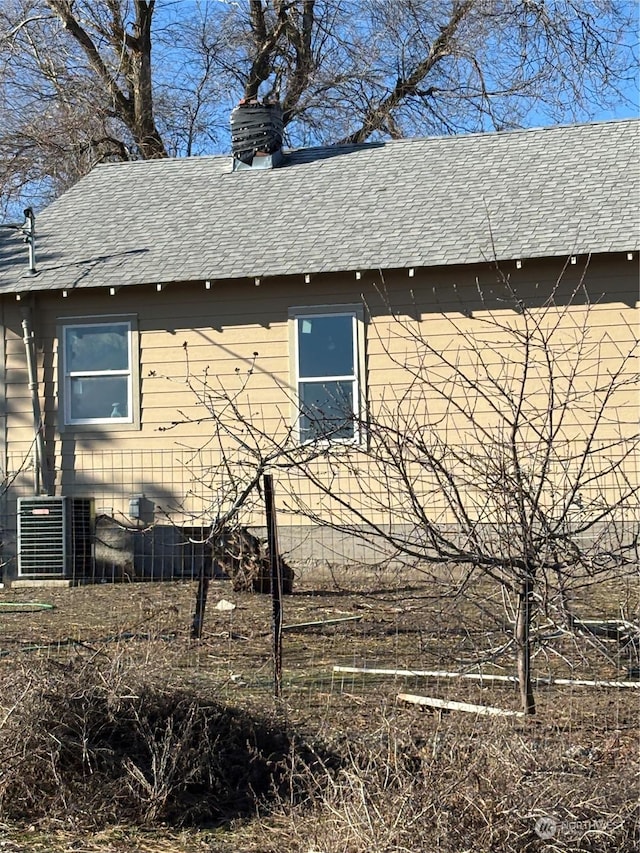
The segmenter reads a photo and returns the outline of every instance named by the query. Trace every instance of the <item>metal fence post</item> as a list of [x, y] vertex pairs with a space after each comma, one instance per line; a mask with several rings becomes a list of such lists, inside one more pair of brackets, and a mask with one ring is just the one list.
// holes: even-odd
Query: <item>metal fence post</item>
[[279, 699], [282, 691], [282, 569], [278, 543], [273, 482], [272, 475], [266, 474], [263, 481], [264, 487], [268, 545], [270, 560], [272, 608], [274, 679], [274, 695]]

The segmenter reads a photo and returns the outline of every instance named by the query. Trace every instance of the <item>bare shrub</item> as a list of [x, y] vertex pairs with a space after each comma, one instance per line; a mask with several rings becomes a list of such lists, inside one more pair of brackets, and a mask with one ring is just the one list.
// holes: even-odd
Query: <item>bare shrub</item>
[[140, 683], [119, 668], [101, 669], [93, 664], [62, 664], [49, 662], [4, 679], [4, 702], [12, 702], [0, 731], [0, 816], [10, 820], [62, 819], [95, 828], [118, 822], [149, 825], [160, 821], [173, 825], [223, 821], [254, 814], [259, 804], [285, 788], [292, 797], [293, 755], [307, 756], [304, 767], [311, 767], [311, 752], [303, 744], [294, 748], [294, 737], [275, 719], [269, 720], [214, 701], [206, 701], [190, 690], [162, 689]]
[[[450, 853], [475, 850], [628, 853], [636, 850], [640, 825], [633, 785], [640, 768], [635, 730], [621, 717], [617, 729], [453, 715], [447, 716], [368, 703], [347, 718], [334, 714], [322, 748], [290, 722], [286, 724], [200, 697], [194, 690], [152, 688], [118, 662], [100, 668], [94, 663], [61, 664], [50, 661], [4, 674], [0, 726], [0, 820], [27, 821], [53, 827], [100, 828], [115, 824], [153, 826], [224, 824], [228, 830], [219, 843], [234, 843], [233, 850], [298, 853], [405, 853], [424, 849]], [[244, 824], [242, 846], [233, 830], [237, 818], [258, 817]]]

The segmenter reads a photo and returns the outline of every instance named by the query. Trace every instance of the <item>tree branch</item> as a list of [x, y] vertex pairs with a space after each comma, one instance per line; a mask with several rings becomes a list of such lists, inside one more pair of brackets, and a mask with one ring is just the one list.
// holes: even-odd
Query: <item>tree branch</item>
[[407, 97], [416, 93], [420, 85], [438, 63], [452, 52], [452, 42], [461, 23], [476, 4], [476, 0], [462, 0], [455, 3], [449, 22], [440, 30], [440, 34], [433, 42], [426, 57], [406, 77], [399, 77], [392, 92], [377, 104], [369, 107], [365, 114], [360, 128], [337, 142], [341, 145], [363, 143], [375, 132], [382, 129], [387, 123], [390, 115]]

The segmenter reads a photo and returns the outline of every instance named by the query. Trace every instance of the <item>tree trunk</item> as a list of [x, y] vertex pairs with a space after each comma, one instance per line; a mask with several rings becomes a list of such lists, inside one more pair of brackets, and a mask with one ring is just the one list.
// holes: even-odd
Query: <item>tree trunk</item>
[[138, 37], [127, 39], [131, 52], [131, 67], [134, 75], [130, 81], [134, 93], [133, 104], [134, 120], [132, 130], [141, 155], [143, 159], [165, 158], [167, 154], [163, 141], [156, 127], [153, 111], [153, 98], [151, 64], [151, 23], [154, 10], [155, 0], [139, 0], [136, 4], [136, 21], [135, 30]]
[[204, 558], [203, 561], [196, 596], [196, 601], [191, 633], [191, 639], [201, 639], [202, 635], [206, 605], [210, 581], [208, 570]]
[[517, 654], [517, 669], [519, 689], [522, 709], [525, 714], [531, 715], [535, 714], [535, 706], [531, 678], [530, 629], [532, 614], [533, 579], [528, 575], [521, 582], [518, 594], [518, 604], [516, 616], [515, 635]]

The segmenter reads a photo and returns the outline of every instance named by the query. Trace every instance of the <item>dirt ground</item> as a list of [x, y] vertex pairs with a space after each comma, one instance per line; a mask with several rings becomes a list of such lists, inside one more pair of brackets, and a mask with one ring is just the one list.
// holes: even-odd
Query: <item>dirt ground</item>
[[[418, 675], [377, 675], [334, 671], [334, 667], [424, 671], [462, 671], [509, 676], [514, 673], [509, 601], [485, 583], [451, 591], [432, 577], [381, 574], [354, 576], [338, 571], [314, 575], [309, 572], [284, 601], [282, 698], [274, 698], [272, 642], [272, 603], [268, 596], [233, 592], [228, 581], [211, 581], [202, 639], [190, 639], [197, 584], [191, 581], [88, 585], [62, 589], [0, 589], [0, 679], [9, 678], [18, 668], [27, 673], [43, 660], [62, 664], [107, 659], [164, 691], [190, 689], [202, 697], [282, 719], [301, 736], [347, 753], [346, 745], [364, 745], [392, 728], [396, 744], [419, 757], [422, 741], [461, 727], [460, 738], [474, 738], [492, 723], [474, 715], [424, 711], [397, 698], [407, 693], [518, 710], [518, 697], [514, 684]], [[612, 774], [621, 778], [621, 766], [637, 786], [640, 690], [552, 684], [550, 678], [625, 681], [637, 668], [637, 646], [564, 631], [542, 609], [536, 620], [534, 649], [537, 713], [533, 721], [506, 717], [499, 734], [510, 744], [526, 744], [527, 755], [542, 742], [552, 755], [576, 752], [580, 785], [586, 778], [596, 792]], [[305, 853], [349, 853], [363, 849], [344, 834], [332, 842], [303, 835], [304, 817], [297, 815], [293, 840], [291, 817], [284, 805], [254, 819], [233, 820], [224, 825], [190, 827], [113, 825], [91, 831], [31, 819], [0, 821], [0, 851], [95, 851], [169, 853], [290, 850]], [[599, 586], [574, 597], [576, 615], [585, 618], [632, 620], [638, 614], [640, 589], [632, 580]], [[592, 846], [580, 846], [567, 835], [565, 846], [550, 846], [528, 827], [521, 830], [520, 841], [482, 841], [480, 850], [618, 849], [595, 844], [589, 829], [597, 812], [581, 812], [558, 795], [553, 805], [558, 826], [576, 830], [570, 814], [584, 814], [580, 826]], [[564, 799], [570, 796], [563, 762], [534, 771], [560, 774]], [[392, 842], [388, 832], [380, 851], [431, 849]], [[551, 801], [534, 801], [528, 823], [552, 809]], [[0, 721], [16, 711], [0, 700]], [[338, 808], [325, 803], [335, 826]], [[439, 850], [464, 849], [451, 840]], [[629, 802], [638, 795], [628, 788]]]

